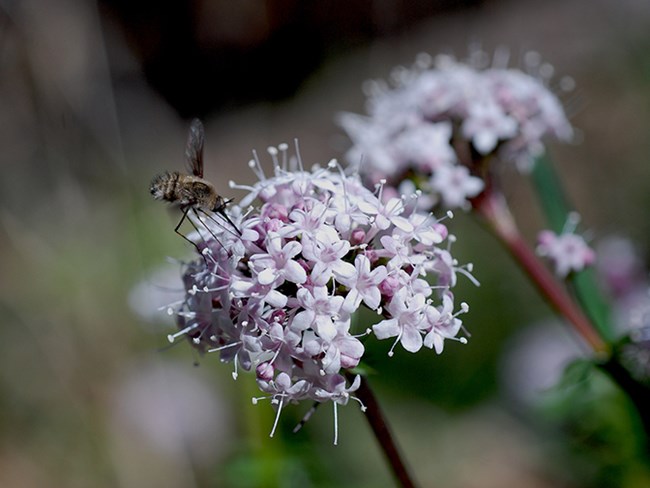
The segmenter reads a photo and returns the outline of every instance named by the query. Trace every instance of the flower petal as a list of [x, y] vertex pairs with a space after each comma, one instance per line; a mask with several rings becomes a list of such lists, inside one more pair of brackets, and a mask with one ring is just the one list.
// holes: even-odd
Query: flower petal
[[410, 352], [416, 352], [420, 350], [422, 346], [423, 342], [422, 336], [418, 329], [414, 327], [410, 326], [405, 326], [400, 340], [401, 343], [404, 348], [405, 349]]
[[372, 326], [373, 331], [376, 337], [381, 340], [385, 339], [399, 335], [400, 331], [397, 319], [388, 319], [380, 322]]

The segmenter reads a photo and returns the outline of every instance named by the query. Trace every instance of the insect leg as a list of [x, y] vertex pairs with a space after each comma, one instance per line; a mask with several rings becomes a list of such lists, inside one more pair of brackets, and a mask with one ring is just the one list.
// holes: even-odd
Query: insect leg
[[293, 430], [294, 434], [301, 430], [302, 428], [315, 412], [319, 404], [319, 402], [314, 402], [314, 403], [311, 408], [307, 411], [303, 418], [296, 426]]
[[[217, 225], [234, 236], [239, 237], [242, 235], [240, 231], [225, 214], [222, 217], [226, 219], [230, 224], [237, 232], [236, 234], [228, 227], [224, 226], [221, 222], [217, 221], [211, 214], [204, 210], [200, 208], [196, 209], [205, 215], [205, 216]], [[217, 210], [218, 215], [222, 215], [221, 211]]]
[[202, 255], [201, 249], [199, 248], [198, 244], [187, 237], [186, 235], [179, 231], [180, 228], [186, 218], [192, 226], [196, 231], [206, 248], [208, 247], [206, 242], [202, 234], [192, 219], [188, 217], [188, 213], [192, 210], [197, 217], [196, 210], [193, 206], [185, 206], [181, 207], [183, 214], [181, 219], [174, 230], [177, 234], [184, 238], [185, 240], [193, 245], [198, 253]]
[[[193, 207], [187, 206], [183, 206], [185, 207], [181, 207], [182, 211], [183, 212], [182, 217], [177, 225], [174, 230], [175, 233], [182, 237], [187, 241], [193, 245], [197, 250], [198, 252], [198, 247], [196, 243], [191, 240], [185, 235], [179, 231], [180, 228], [186, 218], [188, 213], [191, 209]], [[194, 225], [193, 222], [192, 225]]]
[[[214, 219], [204, 210], [200, 208], [193, 208], [195, 214], [197, 218], [203, 225], [203, 226], [219, 244], [222, 248], [224, 247], [222, 243], [215, 233], [209, 229], [207, 225], [202, 221], [198, 213], [199, 212], [205, 215], [209, 218], [214, 221]], [[216, 224], [222, 227], [219, 223], [215, 221]], [[198, 228], [193, 224], [198, 233]]]
[[226, 220], [235, 230], [240, 237], [242, 234], [240, 230], [238, 228], [232, 221], [226, 213], [225, 210], [225, 206], [232, 200], [229, 200], [225, 201], [223, 205], [222, 205], [216, 209], [216, 213]]

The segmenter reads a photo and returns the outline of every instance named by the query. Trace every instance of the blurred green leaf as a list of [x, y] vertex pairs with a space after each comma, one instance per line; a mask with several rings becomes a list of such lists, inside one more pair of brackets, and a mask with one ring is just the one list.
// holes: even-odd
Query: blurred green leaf
[[561, 449], [566, 456], [556, 462], [569, 465], [573, 476], [583, 481], [588, 480], [587, 486], [628, 488], [646, 486], [650, 483], [650, 470], [647, 462], [643, 439], [638, 434], [639, 427], [632, 412], [633, 408], [627, 398], [613, 382], [587, 359], [580, 359], [567, 366], [561, 379], [555, 387], [547, 391], [539, 411], [545, 430], [550, 426], [561, 433], [565, 442]]

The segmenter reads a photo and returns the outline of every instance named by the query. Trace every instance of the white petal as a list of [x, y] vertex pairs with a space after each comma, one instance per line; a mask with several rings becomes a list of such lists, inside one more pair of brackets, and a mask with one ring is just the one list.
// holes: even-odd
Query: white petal
[[286, 244], [282, 250], [282, 252], [285, 257], [292, 258], [298, 254], [299, 254], [302, 249], [302, 245], [299, 242], [295, 241], [291, 241]]
[[357, 310], [360, 304], [362, 298], [357, 289], [353, 287], [349, 292], [346, 297], [342, 307], [345, 312], [352, 313]]
[[274, 282], [278, 276], [277, 271], [272, 268], [266, 268], [257, 275], [258, 282], [263, 285], [268, 285]]
[[419, 331], [416, 327], [405, 326], [403, 332], [400, 342], [405, 349], [410, 352], [416, 352], [420, 350], [422, 346], [423, 342], [422, 336]]
[[296, 314], [291, 323], [291, 327], [296, 330], [305, 330], [309, 328], [313, 324], [315, 316], [314, 312], [310, 310], [305, 310]]
[[377, 338], [381, 340], [397, 336], [400, 332], [397, 319], [388, 319], [382, 321], [377, 324], [373, 325], [372, 329]]
[[351, 264], [344, 261], [338, 260], [331, 266], [338, 279], [349, 279], [353, 277], [356, 273], [355, 267]]
[[377, 207], [364, 200], [360, 200], [357, 202], [357, 207], [363, 212], [369, 214], [376, 214], [379, 212], [378, 211]]
[[409, 220], [403, 217], [397, 216], [391, 218], [391, 221], [396, 227], [405, 232], [411, 232], [414, 230], [413, 226], [409, 221]]
[[433, 342], [435, 349], [436, 353], [438, 354], [442, 353], [444, 345], [444, 339], [438, 334], [433, 333]]
[[365, 349], [362, 343], [358, 339], [351, 337], [347, 339], [342, 341], [336, 341], [342, 354], [351, 358], [358, 359], [362, 357], [364, 353]]
[[331, 342], [337, 334], [337, 330], [332, 321], [329, 317], [323, 316], [317, 316], [316, 320], [317, 328], [317, 332], [320, 337], [327, 342]]
[[281, 308], [285, 306], [287, 302], [287, 297], [281, 293], [276, 290], [272, 290], [265, 296], [265, 301], [270, 305], [274, 307]]
[[286, 280], [290, 281], [294, 283], [300, 284], [305, 282], [307, 278], [306, 271], [298, 262], [290, 260], [285, 265], [284, 272]]
[[482, 131], [474, 135], [472, 141], [477, 151], [482, 154], [486, 154], [493, 150], [496, 146], [498, 139], [495, 134], [488, 131]]
[[376, 287], [372, 287], [367, 289], [363, 291], [363, 300], [370, 309], [375, 310], [379, 307], [381, 300], [381, 295], [379, 289]]

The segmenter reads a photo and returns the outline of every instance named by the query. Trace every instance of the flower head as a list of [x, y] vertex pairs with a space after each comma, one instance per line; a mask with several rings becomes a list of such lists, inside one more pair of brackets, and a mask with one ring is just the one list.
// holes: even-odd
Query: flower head
[[[184, 276], [186, 297], [176, 312], [181, 330], [170, 339], [186, 334], [201, 351], [218, 352], [222, 360], [235, 362], [235, 369], [255, 370], [259, 386], [280, 409], [288, 403], [307, 399], [345, 404], [359, 383], [347, 384], [342, 370], [356, 367], [364, 354], [364, 345], [350, 330], [351, 317], [362, 305], [382, 316], [372, 330], [368, 328], [364, 335], [372, 333], [379, 339], [394, 337], [407, 351], [416, 352], [424, 343], [440, 352], [443, 338], [454, 339], [460, 329], [460, 320], [450, 315], [454, 308], [451, 290], [456, 261], [449, 257], [447, 266], [440, 266], [440, 257], [449, 251], [436, 247], [448, 237], [446, 226], [429, 215], [416, 214], [398, 197], [384, 203], [378, 194], [365, 189], [357, 176], [346, 176], [334, 160], [325, 167], [305, 172], [299, 159], [290, 170], [277, 162], [278, 153], [286, 160], [286, 147], [269, 150], [276, 161], [274, 176], [266, 177], [258, 167], [259, 182], [245, 188], [250, 193], [242, 200], [247, 206], [257, 199], [260, 204], [246, 208], [234, 205], [227, 210], [238, 231], [207, 217], [192, 216], [198, 231], [189, 237], [198, 244], [199, 258], [187, 266]], [[437, 334], [435, 341], [423, 338]]]
[[[392, 78], [393, 84], [373, 82], [367, 84], [367, 116], [343, 114], [339, 120], [353, 142], [347, 156], [350, 164], [358, 166], [372, 183], [386, 178], [390, 185], [397, 186], [406, 178], [412, 179], [418, 188], [433, 199], [420, 199], [420, 204], [429, 205], [438, 203], [447, 208], [466, 207], [469, 199], [478, 195], [484, 188], [483, 174], [476, 165], [477, 161], [495, 156], [518, 163], [520, 167], [526, 167], [545, 150], [542, 140], [546, 135], [568, 141], [573, 132], [557, 97], [548, 89], [542, 76], [552, 70], [549, 65], [540, 65], [537, 53], [527, 57], [528, 65], [538, 73], [535, 77], [515, 69], [460, 62], [449, 56], [439, 56], [434, 60], [421, 54], [413, 68], [397, 70]], [[563, 86], [569, 86], [569, 80], [564, 80]]]

